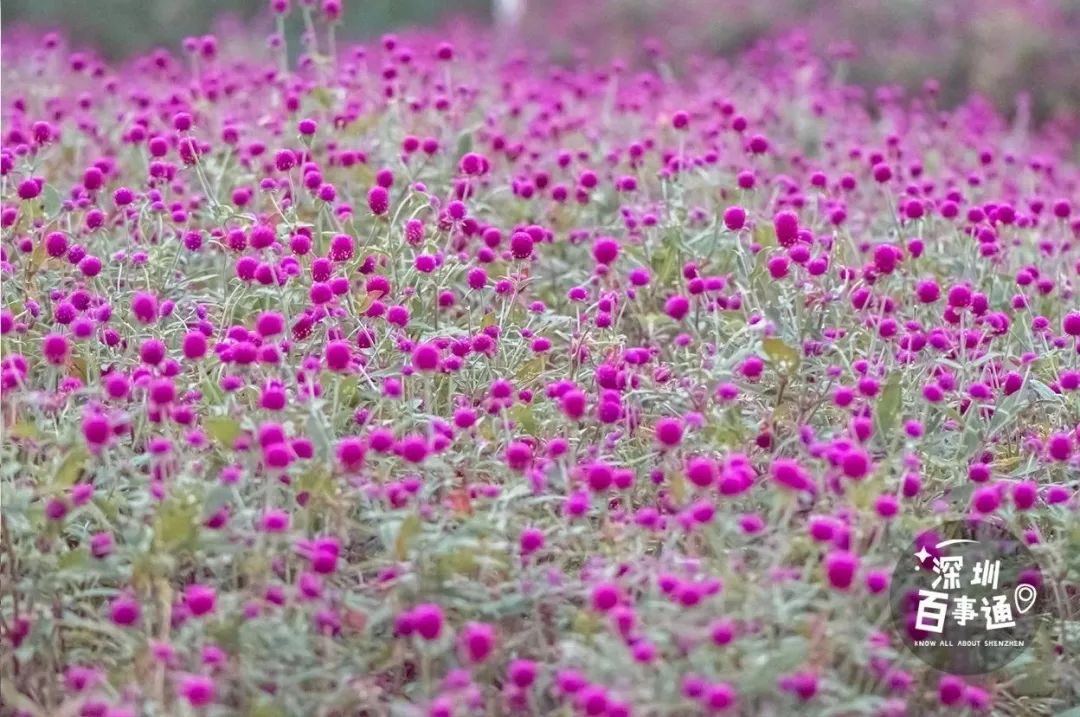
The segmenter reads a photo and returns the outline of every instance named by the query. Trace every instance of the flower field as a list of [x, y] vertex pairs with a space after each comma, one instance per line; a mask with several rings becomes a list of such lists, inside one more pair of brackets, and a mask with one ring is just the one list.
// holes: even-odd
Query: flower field
[[[281, 0], [278, 18], [301, 12], [309, 30], [299, 62], [281, 38], [206, 36], [116, 64], [68, 47], [56, 33], [5, 36], [0, 161], [2, 451], [0, 455], [0, 715], [572, 716], [1058, 714], [1080, 703], [1080, 174], [1076, 133], [1062, 123], [1020, 124], [977, 96], [947, 105], [932, 78], [916, 93], [850, 86], [811, 42], [763, 42], [735, 57], [685, 56], [677, 73], [663, 59], [559, 61], [471, 25], [404, 31], [355, 46], [334, 34], [339, 2], [293, 8]], [[997, 672], [962, 677], [936, 671], [908, 653], [891, 620], [890, 586], [909, 541], [943, 521], [972, 517], [995, 521], [1027, 544], [1039, 565], [1044, 610], [1033, 646]]]

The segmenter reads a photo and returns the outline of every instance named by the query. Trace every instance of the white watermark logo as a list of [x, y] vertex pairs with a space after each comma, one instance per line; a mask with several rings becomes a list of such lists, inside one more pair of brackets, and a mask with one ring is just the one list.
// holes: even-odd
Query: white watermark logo
[[956, 674], [976, 674], [992, 671], [1008, 663], [1029, 646], [1040, 617], [1042, 574], [1029, 548], [997, 523], [971, 520], [950, 522], [918, 536], [897, 565], [892, 586], [892, 613], [895, 626], [912, 652], [935, 668]]

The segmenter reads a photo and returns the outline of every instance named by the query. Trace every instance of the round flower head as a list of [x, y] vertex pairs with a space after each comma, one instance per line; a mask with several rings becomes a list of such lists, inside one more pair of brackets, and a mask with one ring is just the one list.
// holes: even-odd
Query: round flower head
[[785, 210], [777, 213], [774, 217], [773, 224], [777, 241], [780, 245], [785, 247], [793, 245], [796, 241], [799, 228], [799, 223], [797, 215], [794, 212]]
[[1069, 460], [1073, 452], [1073, 442], [1069, 435], [1065, 433], [1058, 433], [1051, 435], [1047, 442], [1047, 454], [1055, 461], [1065, 462]]
[[773, 480], [785, 488], [798, 491], [810, 491], [813, 485], [807, 472], [794, 460], [781, 458], [773, 461], [770, 471]]
[[158, 309], [158, 302], [156, 297], [152, 294], [145, 292], [137, 292], [132, 299], [131, 308], [133, 316], [139, 321], [146, 324], [152, 323], [157, 319]]
[[1012, 496], [1014, 504], [1018, 510], [1030, 510], [1034, 505], [1038, 496], [1038, 488], [1036, 483], [1032, 481], [1022, 481], [1015, 484], [1012, 489]]
[[737, 698], [737, 691], [732, 685], [723, 682], [719, 682], [705, 686], [702, 694], [703, 702], [710, 711], [719, 712], [730, 710], [735, 705]]
[[362, 439], [356, 437], [342, 438], [338, 443], [337, 448], [337, 458], [340, 465], [347, 471], [354, 471], [360, 468], [363, 464], [366, 452], [366, 446]]
[[532, 459], [532, 450], [530, 446], [523, 442], [512, 442], [507, 447], [505, 453], [506, 464], [513, 469], [519, 471], [523, 470], [528, 466]]
[[437, 345], [424, 343], [426, 344], [420, 344], [413, 350], [412, 359], [412, 365], [418, 370], [427, 372], [434, 371], [438, 368], [440, 360], [440, 353]]
[[437, 639], [441, 634], [443, 627], [443, 611], [437, 604], [419, 604], [412, 610], [412, 621], [418, 635], [428, 641]]
[[665, 303], [664, 310], [668, 316], [677, 321], [681, 320], [689, 313], [690, 305], [689, 300], [685, 297], [680, 295], [676, 295], [669, 298]]
[[706, 458], [700, 457], [696, 457], [689, 460], [686, 467], [686, 474], [688, 479], [695, 485], [702, 487], [706, 487], [714, 483], [717, 477], [717, 469], [714, 462]]
[[744, 227], [746, 220], [746, 212], [742, 207], [736, 206], [732, 206], [725, 209], [723, 216], [723, 220], [726, 227], [732, 231], [736, 231]]
[[349, 369], [352, 357], [352, 349], [349, 343], [343, 340], [328, 342], [325, 351], [325, 358], [327, 367], [332, 371], [339, 372], [343, 372]]
[[613, 263], [619, 255], [620, 246], [617, 240], [608, 237], [604, 237], [596, 240], [593, 245], [592, 252], [594, 258], [598, 264], [608, 265]]
[[53, 365], [61, 365], [66, 362], [70, 352], [69, 344], [66, 338], [60, 334], [52, 333], [45, 336], [42, 342], [42, 353], [47, 362]]
[[95, 449], [104, 445], [108, 442], [112, 434], [112, 428], [107, 417], [98, 413], [89, 413], [82, 419], [82, 430], [84, 438], [89, 446]]
[[602, 612], [606, 612], [615, 607], [618, 602], [619, 596], [617, 587], [609, 583], [602, 583], [597, 585], [592, 589], [591, 602], [593, 609]]
[[834, 551], [827, 556], [825, 562], [825, 571], [830, 585], [839, 590], [846, 590], [851, 587], [859, 564], [857, 556], [850, 552], [844, 551]]
[[139, 603], [134, 599], [127, 595], [120, 595], [112, 601], [109, 612], [112, 622], [117, 625], [126, 627], [133, 625], [140, 620], [141, 610]]
[[818, 691], [818, 679], [815, 674], [808, 672], [798, 672], [792, 674], [784, 675], [779, 678], [777, 682], [780, 689], [790, 692], [803, 701], [808, 701], [815, 697]]
[[192, 584], [187, 587], [184, 592], [184, 603], [194, 616], [199, 616], [204, 615], [213, 611], [216, 603], [216, 594], [214, 589], [210, 586], [199, 584]]
[[544, 547], [545, 539], [543, 532], [541, 530], [533, 528], [528, 528], [523, 530], [519, 538], [520, 549], [523, 556], [532, 554]]
[[1073, 312], [1066, 315], [1062, 322], [1062, 329], [1064, 333], [1072, 337], [1080, 337], [1080, 312]]
[[367, 199], [369, 208], [373, 214], [378, 215], [384, 214], [388, 211], [390, 198], [389, 193], [385, 187], [376, 185], [369, 190]]
[[487, 659], [493, 651], [495, 644], [495, 633], [491, 625], [473, 622], [465, 625], [459, 638], [461, 649], [467, 661], [475, 664], [480, 663]]
[[658, 420], [655, 430], [656, 440], [662, 445], [668, 447], [672, 447], [681, 443], [683, 436], [683, 426], [681, 420], [674, 418], [666, 418]]
[[199, 675], [188, 675], [182, 679], [179, 690], [187, 702], [194, 707], [204, 707], [214, 702], [216, 695], [215, 685], [213, 679], [207, 676]]
[[537, 675], [537, 667], [534, 661], [526, 659], [515, 659], [510, 662], [507, 671], [507, 678], [514, 686], [520, 689], [528, 689], [534, 682]]
[[939, 702], [943, 705], [953, 705], [958, 703], [962, 700], [965, 690], [965, 685], [962, 679], [958, 677], [950, 675], [946, 675], [940, 678], [938, 685], [938, 694]]
[[514, 257], [518, 259], [526, 259], [532, 254], [534, 243], [533, 239], [527, 232], [516, 232], [511, 236], [510, 245], [511, 251]]

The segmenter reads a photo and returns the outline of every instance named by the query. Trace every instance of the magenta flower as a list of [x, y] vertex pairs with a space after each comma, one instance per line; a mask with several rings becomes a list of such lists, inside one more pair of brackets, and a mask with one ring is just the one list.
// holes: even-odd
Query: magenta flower
[[412, 622], [417, 633], [424, 639], [429, 641], [437, 639], [441, 634], [443, 627], [443, 612], [437, 604], [419, 604], [412, 610]]
[[490, 656], [495, 646], [495, 632], [491, 625], [483, 623], [472, 622], [465, 625], [459, 637], [459, 645], [466, 659], [470, 662], [476, 664], [483, 662]]
[[856, 555], [847, 551], [835, 551], [828, 554], [825, 559], [825, 572], [830, 585], [834, 588], [840, 590], [850, 589], [859, 566], [859, 561]]
[[[641, 4], [630, 24], [606, 3], [497, 3], [499, 30], [442, 19], [357, 41], [367, 10], [335, 0], [266, 0], [266, 33], [240, 19], [118, 61], [60, 33], [5, 25], [1, 73], [5, 88], [0, 146], [0, 409], [3, 437], [4, 560], [19, 567], [15, 602], [0, 588], [0, 622], [22, 677], [54, 665], [56, 696], [39, 679], [16, 680], [17, 702], [96, 715], [169, 711], [257, 713], [268, 706], [321, 715], [340, 703], [404, 705], [433, 717], [473, 714], [651, 715], [931, 710], [924, 687], [938, 685], [939, 711], [989, 712], [998, 693], [901, 655], [916, 625], [882, 623], [901, 587], [887, 533], [958, 516], [1010, 525], [1034, 553], [1024, 576], [1044, 594], [1076, 584], [1066, 526], [1077, 511], [1080, 226], [1073, 118], [1079, 19], [1048, 0], [957, 1], [948, 12], [911, 2], [903, 10], [764, 0], [749, 14], [734, 1]], [[814, 626], [808, 661], [759, 678], [810, 625]], [[1069, 662], [1029, 651], [1026, 658], [1068, 698]], [[1032, 614], [1050, 644], [1069, 644], [1045, 600]], [[994, 53], [971, 54], [968, 27], [994, 35]], [[740, 46], [715, 51], [714, 15]], [[846, 653], [858, 653], [869, 679], [851, 681]], [[1040, 80], [1024, 83], [987, 65], [989, 59]], [[965, 76], [996, 78], [975, 97]], [[829, 644], [839, 635], [864, 635], [864, 645]]]
[[211, 677], [200, 675], [187, 675], [181, 682], [179, 689], [185, 700], [193, 707], [204, 707], [214, 702], [216, 698], [215, 683]]
[[376, 215], [380, 215], [384, 214], [388, 211], [390, 199], [389, 193], [385, 187], [381, 186], [376, 186], [369, 189], [367, 200], [370, 211]]

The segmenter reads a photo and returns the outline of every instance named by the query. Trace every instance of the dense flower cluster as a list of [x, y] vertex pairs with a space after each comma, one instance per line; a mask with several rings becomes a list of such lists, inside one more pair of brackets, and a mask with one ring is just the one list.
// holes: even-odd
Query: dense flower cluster
[[952, 0], [948, 2], [798, 2], [791, 0], [602, 0], [586, 3], [569, 0], [527, 1], [522, 26], [530, 39], [558, 56], [650, 57], [672, 68], [684, 68], [694, 51], [737, 53], [759, 42], [804, 43], [832, 59], [834, 70], [861, 84], [915, 89], [930, 79], [949, 103], [977, 93], [990, 99], [1001, 109], [1044, 120], [1056, 116], [1077, 131], [1076, 107], [1080, 99], [1080, 53], [1076, 52], [1076, 38], [1080, 33], [1080, 5], [1069, 0]]
[[[280, 36], [262, 60], [246, 40], [204, 37], [114, 67], [51, 36], [5, 39], [2, 151], [2, 558], [3, 702], [24, 714], [480, 715], [923, 714], [1071, 704], [1080, 681], [1080, 523], [1080, 174], [1066, 135], [1013, 128], [981, 100], [939, 108], [933, 83], [915, 97], [848, 87], [804, 44], [762, 46], [732, 61], [698, 58], [683, 78], [656, 66], [552, 64], [472, 30], [406, 34], [336, 51], [330, 34], [340, 3], [301, 6], [310, 28], [304, 55], [293, 69]], [[897, 546], [941, 517], [994, 516], [1029, 543], [1053, 582], [1053, 612], [1036, 646], [1000, 676], [944, 678], [907, 654], [884, 618]]]

